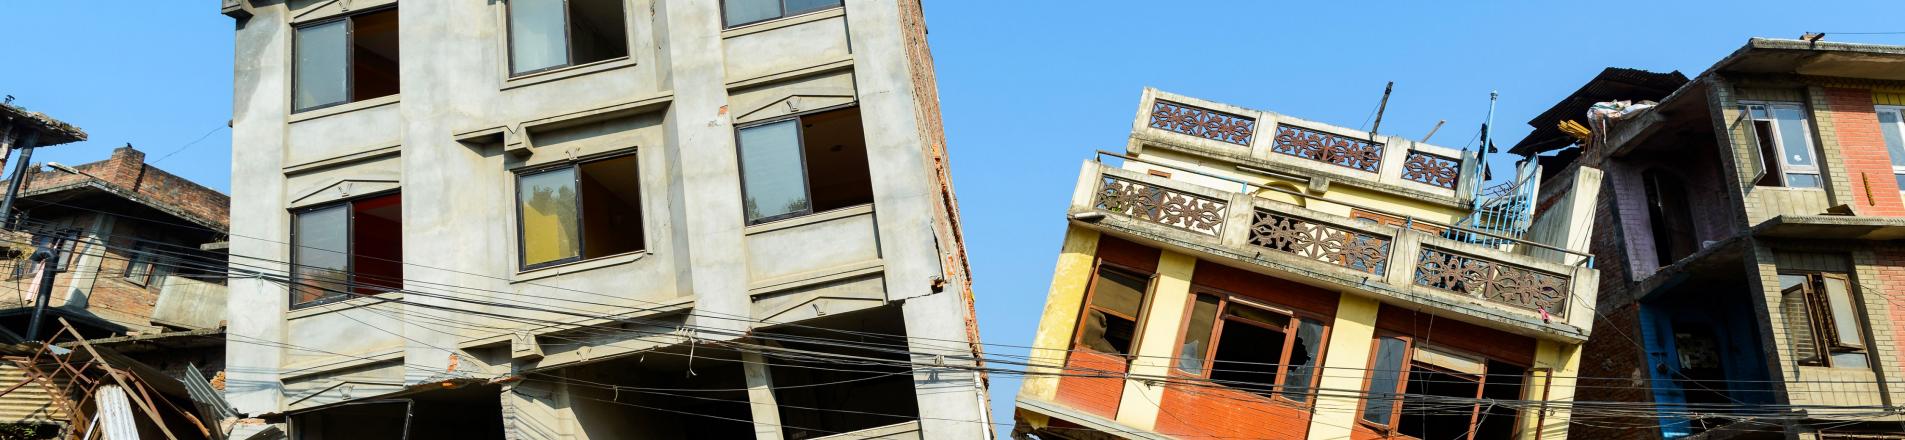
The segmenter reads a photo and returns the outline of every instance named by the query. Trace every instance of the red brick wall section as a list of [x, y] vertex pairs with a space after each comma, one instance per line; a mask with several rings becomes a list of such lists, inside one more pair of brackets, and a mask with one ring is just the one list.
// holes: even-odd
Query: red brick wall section
[[144, 163], [145, 154], [128, 146], [115, 149], [111, 157], [105, 160], [72, 166], [87, 175], [79, 175], [62, 171], [31, 169], [22, 192], [29, 194], [34, 191], [81, 183], [95, 177], [120, 190], [134, 192], [148, 200], [217, 224], [222, 228], [228, 225], [229, 209], [229, 196]]
[[1225, 388], [1176, 383], [1166, 386], [1160, 405], [1160, 412], [1155, 425], [1157, 432], [1182, 439], [1300, 439], [1305, 437], [1310, 418], [1309, 408], [1287, 400], [1273, 399], [1249, 392]]
[[[1630, 302], [1599, 315], [1594, 322], [1595, 333], [1584, 346], [1576, 397], [1577, 401], [1633, 402], [1638, 406], [1653, 402], [1643, 349], [1627, 337], [1640, 338], [1639, 307]], [[1655, 425], [1659, 420], [1648, 417], [1601, 416], [1588, 420], [1576, 418], [1569, 428], [1570, 436], [1574, 438], [1625, 440], [1658, 439], [1661, 431], [1654, 429], [1635, 429], [1631, 427]]]
[[1905, 216], [1905, 200], [1901, 200], [1897, 182], [1893, 176], [1891, 161], [1875, 114], [1873, 98], [1870, 91], [1861, 89], [1827, 88], [1825, 92], [1827, 105], [1843, 157], [1854, 197], [1851, 202], [1862, 214], [1884, 216]]
[[1161, 251], [1157, 249], [1109, 236], [1104, 236], [1100, 240], [1097, 250], [1096, 256], [1104, 261], [1136, 270], [1147, 274], [1155, 273]]
[[1120, 356], [1101, 353], [1077, 347], [1071, 354], [1066, 365], [1065, 376], [1060, 377], [1056, 400], [1075, 409], [1110, 419], [1115, 419], [1125, 382], [1122, 376], [1127, 372], [1127, 361]]
[[[1860, 291], [1885, 295], [1887, 302], [1891, 306], [1887, 316], [1894, 335], [1905, 334], [1905, 290], [1905, 263], [1905, 246], [1885, 246], [1876, 248], [1876, 269], [1879, 279], [1877, 284], [1883, 288]], [[1905, 354], [1905, 338], [1895, 338], [1896, 350]]]

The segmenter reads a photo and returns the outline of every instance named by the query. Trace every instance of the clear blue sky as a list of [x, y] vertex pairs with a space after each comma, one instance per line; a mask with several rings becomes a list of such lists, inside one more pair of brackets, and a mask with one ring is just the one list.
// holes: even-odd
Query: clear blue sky
[[[1397, 82], [1382, 131], [1419, 137], [1441, 118], [1449, 121], [1432, 142], [1459, 148], [1476, 133], [1492, 89], [1501, 91], [1498, 144], [1507, 147], [1528, 130], [1524, 122], [1608, 65], [1695, 74], [1755, 36], [1794, 37], [1805, 31], [1850, 32], [1903, 31], [1889, 2], [1836, 2], [1828, 9], [1786, 1], [1548, 3], [1544, 2], [1371, 2], [926, 0], [956, 184], [972, 257], [983, 340], [993, 344], [1028, 344], [1044, 301], [1064, 225], [1062, 216], [1079, 164], [1095, 149], [1119, 149], [1125, 142], [1141, 88], [1145, 86], [1347, 126], [1362, 125], [1375, 106], [1385, 80]], [[90, 2], [0, 0], [6, 60], [0, 62], [0, 94], [87, 129], [93, 140], [37, 152], [36, 160], [78, 163], [104, 158], [112, 148], [130, 142], [155, 160], [216, 129], [210, 137], [157, 165], [222, 191], [229, 189], [231, 70], [233, 21], [218, 14], [214, 0]], [[999, 422], [1009, 424], [1017, 378], [994, 376], [993, 397]], [[1905, 35], [1828, 35], [1829, 40], [1905, 44]], [[990, 351], [1023, 353], [996, 345]]]

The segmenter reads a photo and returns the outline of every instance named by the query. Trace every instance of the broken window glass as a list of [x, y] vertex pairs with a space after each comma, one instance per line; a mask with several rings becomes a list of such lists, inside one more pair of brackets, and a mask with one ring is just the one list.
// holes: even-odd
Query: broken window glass
[[1185, 372], [1197, 375], [1203, 374], [1205, 356], [1209, 347], [1220, 299], [1212, 295], [1200, 294], [1196, 297], [1179, 352], [1178, 367]]

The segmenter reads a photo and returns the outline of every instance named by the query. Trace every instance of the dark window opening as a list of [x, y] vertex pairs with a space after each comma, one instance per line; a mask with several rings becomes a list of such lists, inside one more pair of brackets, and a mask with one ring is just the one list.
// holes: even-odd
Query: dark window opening
[[740, 153], [745, 214], [749, 224], [758, 223], [871, 203], [873, 196], [865, 141], [858, 107], [850, 107], [745, 127], [737, 129], [737, 143]]
[[522, 174], [518, 178], [518, 206], [521, 258], [524, 269], [628, 253], [644, 249], [645, 237], [642, 217], [639, 177], [635, 155], [629, 154]]
[[1467, 439], [1475, 416], [1473, 402], [1480, 397], [1481, 380], [1476, 376], [1451, 373], [1418, 365], [1408, 375], [1408, 380], [1399, 421], [1396, 427], [1398, 433], [1420, 439]]
[[289, 416], [293, 440], [347, 440], [370, 439], [403, 439], [408, 431], [409, 415], [412, 405], [408, 400], [387, 400], [345, 404], [340, 406]]
[[[1270, 397], [1280, 396], [1298, 402], [1308, 402], [1325, 329], [1319, 319], [1296, 316], [1293, 312], [1277, 310], [1240, 299], [1228, 299], [1212, 294], [1197, 294], [1179, 358], [1178, 368], [1187, 373], [1204, 375], [1216, 383]], [[1206, 338], [1215, 338], [1215, 344], [1205, 344]], [[1210, 364], [1207, 375], [1202, 367]]]
[[[763, 331], [762, 339], [778, 340], [774, 344], [797, 350], [884, 360], [894, 364], [861, 363], [845, 368], [836, 360], [768, 355], [769, 373], [779, 411], [783, 438], [791, 440], [816, 438], [918, 420], [918, 402], [910, 369], [902, 365], [909, 361], [906, 354], [864, 348], [906, 344], [903, 314], [897, 305], [803, 321], [801, 326]], [[849, 346], [795, 342], [790, 339], [818, 340], [822, 338], [846, 342]]]
[[1093, 283], [1078, 340], [1080, 345], [1102, 353], [1122, 355], [1129, 354], [1149, 281], [1148, 277], [1113, 268], [1101, 266]]
[[390, 193], [294, 212], [292, 261], [293, 275], [292, 307], [300, 307], [347, 298], [352, 295], [367, 295], [402, 289], [403, 274], [402, 253], [402, 211], [400, 194]]
[[510, 0], [507, 6], [511, 75], [518, 75], [628, 56], [626, 25], [622, 0]]
[[1678, 178], [1659, 169], [1650, 169], [1642, 173], [1643, 185], [1648, 206], [1651, 230], [1658, 265], [1665, 267], [1695, 252], [1693, 218], [1690, 209], [1691, 204], [1686, 196], [1684, 183]]
[[122, 277], [133, 283], [143, 286], [150, 284], [154, 277], [157, 265], [154, 247], [145, 242], [138, 242], [132, 247], [131, 254], [127, 259], [126, 266]]
[[828, 9], [842, 6], [842, 0], [722, 0], [725, 26], [732, 27]]
[[[1486, 365], [1486, 383], [1483, 387], [1483, 398], [1498, 401], [1512, 401], [1523, 400], [1523, 387], [1526, 379], [1527, 369], [1517, 365], [1491, 360]], [[1474, 439], [1487, 440], [1514, 438], [1519, 428], [1519, 413], [1513, 405], [1496, 404], [1492, 405], [1483, 404], [1481, 410]]]
[[294, 30], [293, 103], [296, 112], [398, 94], [400, 81], [399, 62], [398, 13], [393, 7], [299, 27]]
[[739, 352], [711, 345], [692, 347], [681, 345], [530, 376], [514, 389], [515, 398], [550, 407], [568, 406], [573, 414], [572, 424], [576, 438], [605, 439], [731, 439], [754, 438], [754, 427], [745, 370]]

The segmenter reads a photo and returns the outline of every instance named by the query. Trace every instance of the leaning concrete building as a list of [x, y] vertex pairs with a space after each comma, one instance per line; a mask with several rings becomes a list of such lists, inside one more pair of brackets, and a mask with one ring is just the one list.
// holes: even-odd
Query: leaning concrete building
[[236, 20], [232, 257], [227, 398], [248, 417], [234, 436], [283, 433], [294, 439], [388, 438], [609, 439], [642, 438], [988, 438], [990, 429], [965, 260], [939, 119], [933, 70], [919, 0], [544, 0], [395, 2], [390, 0], [223, 0], [223, 11]]
[[1586, 166], [1545, 175], [1537, 164], [1524, 160], [1510, 177], [1488, 185], [1482, 154], [1147, 89], [1140, 99], [1125, 150], [1084, 162], [1068, 208], [1067, 228], [1033, 350], [1035, 364], [1017, 396], [1015, 433], [1057, 439], [1139, 438], [1144, 439], [1560, 439], [1567, 438], [1582, 343], [1595, 333], [1593, 292], [1599, 277], [1585, 251], [1600, 173]]
[[1905, 203], [1900, 200], [1905, 171], [1905, 47], [1802, 40], [1753, 39], [1690, 80], [1680, 75], [1611, 68], [1531, 122], [1536, 130], [1513, 151], [1545, 154], [1542, 161], [1555, 169], [1601, 168], [1607, 176], [1597, 201], [1592, 250], [1602, 266], [1598, 330], [1587, 345], [1580, 398], [1620, 407], [1574, 427], [1581, 435], [1611, 439], [1710, 438], [1904, 439], [1897, 410], [1905, 399], [1905, 364], [1897, 332], [1905, 331], [1905, 245]]

